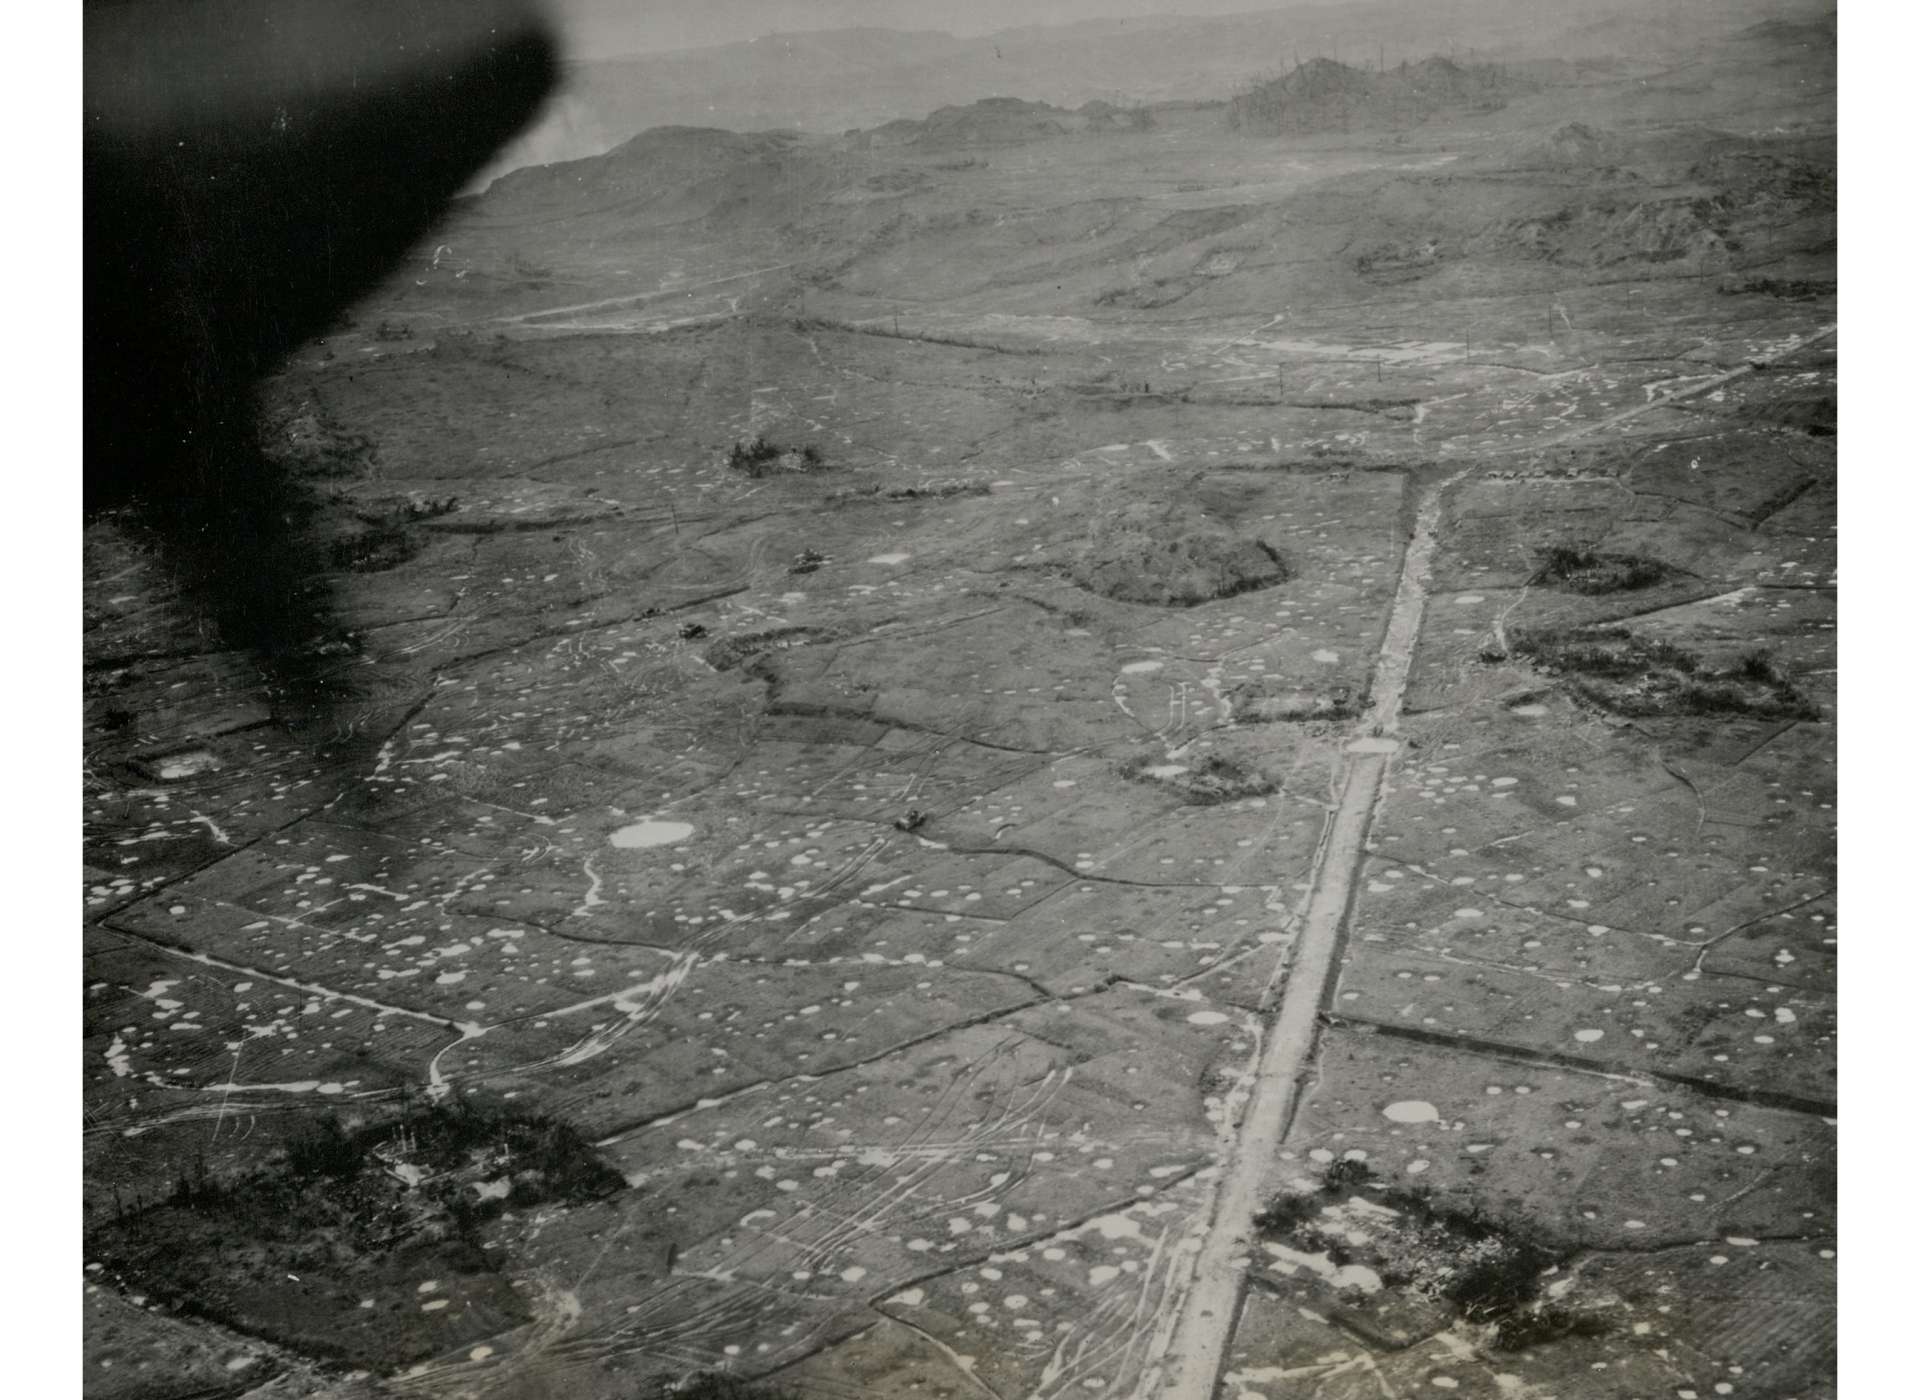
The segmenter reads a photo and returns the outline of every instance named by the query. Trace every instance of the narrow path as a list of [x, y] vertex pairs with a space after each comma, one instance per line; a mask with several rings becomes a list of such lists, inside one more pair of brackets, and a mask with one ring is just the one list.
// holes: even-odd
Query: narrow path
[[550, 308], [464, 323], [470, 325], [535, 323], [544, 318], [632, 305], [639, 305], [787, 269], [795, 265], [790, 262], [745, 271], [672, 287], [622, 295], [588, 302]]
[[1225, 1167], [1181, 1312], [1164, 1355], [1146, 1368], [1134, 1395], [1172, 1400], [1212, 1400], [1231, 1343], [1253, 1248], [1253, 1221], [1273, 1187], [1273, 1169], [1314, 1055], [1319, 1014], [1326, 1001], [1382, 784], [1398, 742], [1395, 733], [1426, 600], [1427, 581], [1447, 490], [1466, 472], [1426, 488], [1406, 552], [1392, 611], [1375, 668], [1371, 700], [1343, 754], [1338, 800], [1317, 859], [1300, 936], [1258, 1065], [1249, 1101]]
[[1550, 446], [1583, 438], [1604, 430], [1610, 429], [1659, 409], [1698, 397], [1827, 339], [1837, 333], [1837, 323], [1831, 323], [1803, 336], [1793, 336], [1779, 349], [1764, 359], [1756, 359], [1688, 386], [1655, 396], [1647, 402], [1576, 426], [1570, 430], [1528, 446], [1535, 447]]

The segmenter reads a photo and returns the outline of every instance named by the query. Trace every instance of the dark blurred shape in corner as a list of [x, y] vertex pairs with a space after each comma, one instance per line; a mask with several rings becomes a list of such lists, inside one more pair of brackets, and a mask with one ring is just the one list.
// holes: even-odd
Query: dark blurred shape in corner
[[[184, 561], [185, 574], [233, 573], [221, 550], [255, 553], [238, 535], [284, 523], [286, 483], [267, 480], [252, 442], [251, 385], [371, 287], [430, 226], [472, 173], [533, 114], [557, 77], [554, 44], [535, 0], [92, 0], [84, 9], [84, 389], [86, 505], [89, 513], [137, 501], [160, 511], [159, 533], [177, 547], [198, 535], [205, 558]], [[229, 642], [256, 646], [286, 639], [272, 617], [225, 619]], [[197, 578], [218, 593], [245, 579]], [[252, 567], [289, 571], [264, 553]], [[260, 582], [297, 589], [293, 578]]]

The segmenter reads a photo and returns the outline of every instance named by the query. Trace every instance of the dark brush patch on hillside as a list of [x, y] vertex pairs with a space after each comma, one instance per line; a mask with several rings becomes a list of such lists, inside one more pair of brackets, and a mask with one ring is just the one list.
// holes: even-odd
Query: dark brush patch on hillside
[[984, 481], [962, 480], [939, 480], [907, 484], [888, 485], [878, 484], [836, 492], [827, 498], [830, 503], [923, 501], [986, 496], [991, 494], [991, 486]]
[[1749, 652], [1725, 668], [1712, 668], [1697, 654], [1667, 642], [1641, 637], [1621, 626], [1528, 630], [1514, 635], [1511, 651], [1560, 680], [1576, 698], [1604, 711], [1630, 717], [1691, 716], [1741, 716], [1765, 719], [1817, 719], [1821, 710], [1801, 693], [1786, 670], [1765, 650]]
[[1350, 686], [1336, 685], [1325, 691], [1306, 691], [1278, 677], [1254, 677], [1240, 682], [1227, 690], [1224, 697], [1230, 705], [1233, 724], [1345, 720], [1356, 717], [1364, 706], [1365, 697], [1354, 693]]
[[154, 1298], [184, 1314], [207, 1317], [317, 1357], [385, 1371], [528, 1321], [525, 1305], [496, 1269], [478, 1228], [507, 1209], [595, 1201], [625, 1188], [625, 1181], [567, 1125], [553, 1119], [461, 1101], [355, 1129], [326, 1118], [290, 1143], [282, 1160], [234, 1180], [217, 1179], [201, 1164], [160, 1201], [117, 1203], [116, 1212], [85, 1235], [86, 1256], [125, 1290]]
[[1237, 534], [1194, 506], [1139, 503], [1097, 517], [1064, 564], [1055, 566], [1080, 587], [1112, 600], [1166, 607], [1189, 607], [1276, 585], [1292, 575], [1277, 551], [1263, 540]]
[[1168, 759], [1158, 760], [1149, 755], [1137, 755], [1117, 767], [1120, 777], [1150, 784], [1177, 794], [1186, 806], [1211, 806], [1268, 795], [1279, 790], [1279, 782], [1267, 773], [1223, 755], [1213, 754], [1185, 763]]
[[1832, 280], [1804, 279], [1778, 279], [1770, 277], [1749, 278], [1735, 285], [1723, 286], [1718, 289], [1722, 295], [1765, 295], [1791, 301], [1809, 301], [1832, 295], [1837, 291], [1837, 283]]
[[[1613, 1329], [1605, 1317], [1540, 1302], [1541, 1283], [1571, 1255], [1525, 1224], [1497, 1220], [1474, 1205], [1452, 1203], [1432, 1192], [1378, 1182], [1363, 1162], [1343, 1159], [1331, 1165], [1316, 1190], [1276, 1197], [1254, 1221], [1261, 1235], [1303, 1255], [1320, 1256], [1335, 1269], [1355, 1268], [1355, 1273], [1334, 1276], [1329, 1285], [1351, 1311], [1340, 1320], [1404, 1345], [1413, 1333], [1442, 1330], [1451, 1317], [1493, 1328], [1492, 1349], [1512, 1353], [1571, 1336], [1601, 1336]], [[1401, 1297], [1370, 1295], [1363, 1280], [1367, 1274]]]
[[823, 628], [808, 626], [787, 626], [719, 639], [706, 649], [705, 660], [717, 671], [728, 671], [747, 664], [768, 653], [822, 641], [835, 640], [844, 634]]
[[786, 447], [757, 436], [748, 441], [737, 443], [728, 451], [727, 467], [751, 478], [759, 479], [787, 473], [810, 473], [824, 470], [826, 463], [815, 446]]
[[1661, 561], [1645, 556], [1623, 552], [1600, 552], [1584, 546], [1557, 543], [1536, 551], [1537, 569], [1528, 582], [1582, 594], [1595, 595], [1642, 589], [1670, 579], [1677, 571]]
[[1326, 131], [1408, 128], [1437, 117], [1497, 111], [1516, 95], [1534, 90], [1537, 84], [1497, 64], [1461, 64], [1436, 56], [1383, 72], [1367, 72], [1323, 57], [1310, 60], [1283, 76], [1254, 86], [1231, 100], [1226, 114], [1229, 128], [1255, 135], [1303, 135]]

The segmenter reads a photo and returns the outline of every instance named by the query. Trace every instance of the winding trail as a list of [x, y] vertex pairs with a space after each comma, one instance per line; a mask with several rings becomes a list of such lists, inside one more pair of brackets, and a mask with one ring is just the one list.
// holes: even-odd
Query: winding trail
[[1145, 1367], [1133, 1394], [1171, 1400], [1212, 1400], [1233, 1334], [1253, 1244], [1253, 1221], [1271, 1192], [1273, 1169], [1316, 1049], [1318, 1016], [1326, 1000], [1385, 775], [1399, 743], [1395, 733], [1426, 602], [1428, 579], [1447, 490], [1467, 473], [1462, 472], [1424, 488], [1374, 675], [1371, 701], [1344, 750], [1338, 784], [1339, 797], [1317, 857], [1301, 931], [1258, 1062], [1245, 1112], [1224, 1169], [1181, 1310], [1163, 1354]]

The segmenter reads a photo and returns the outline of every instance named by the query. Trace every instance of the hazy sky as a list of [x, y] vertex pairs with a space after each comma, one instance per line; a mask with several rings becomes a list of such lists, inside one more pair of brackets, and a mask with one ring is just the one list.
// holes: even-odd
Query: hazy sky
[[867, 26], [932, 30], [967, 35], [1030, 24], [1058, 24], [1093, 18], [1115, 18], [1165, 14], [1218, 15], [1287, 7], [1308, 0], [546, 0], [565, 31], [569, 52], [585, 58], [714, 44], [754, 38], [770, 32]]

